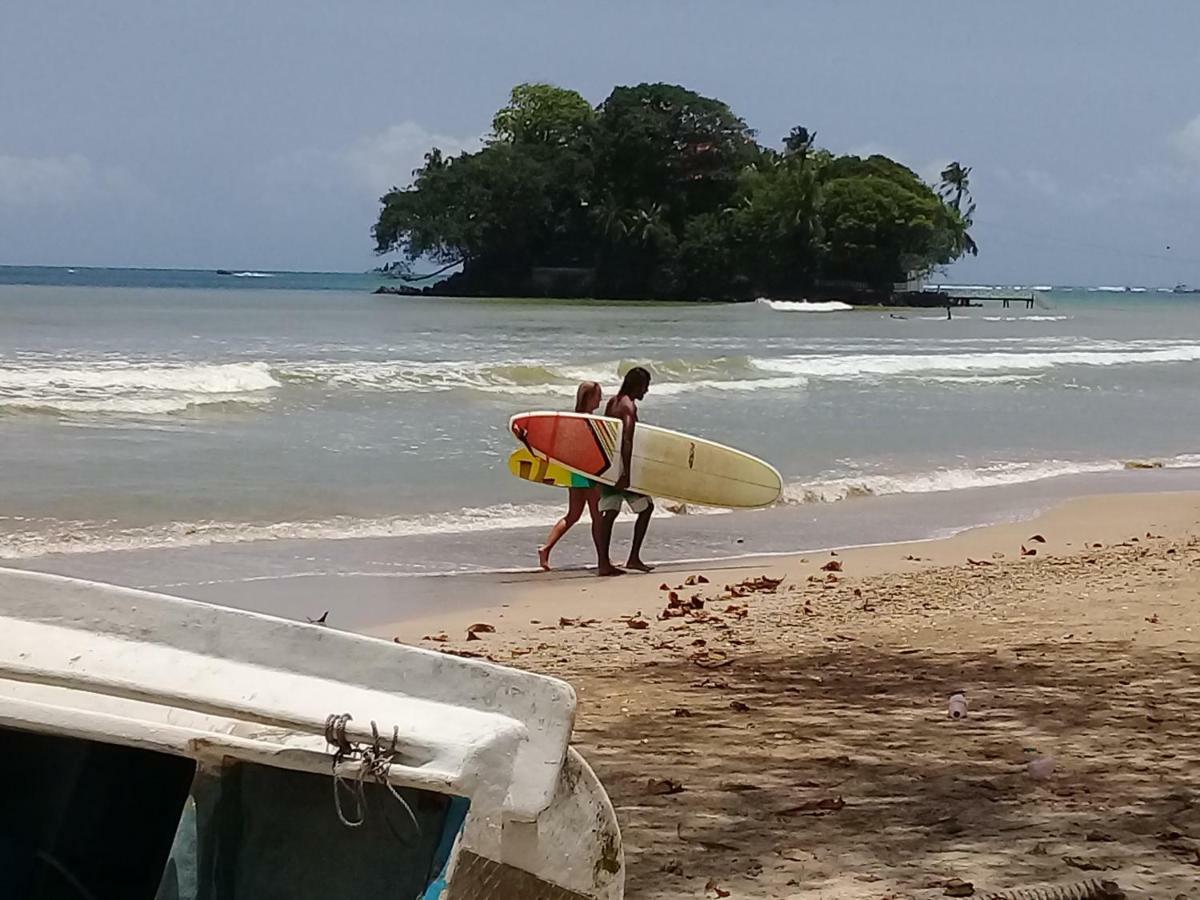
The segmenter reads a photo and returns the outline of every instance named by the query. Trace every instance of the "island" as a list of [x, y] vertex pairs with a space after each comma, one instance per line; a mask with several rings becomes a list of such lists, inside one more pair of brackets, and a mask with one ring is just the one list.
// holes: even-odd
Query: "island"
[[[515, 86], [480, 149], [450, 157], [431, 147], [409, 185], [385, 193], [372, 233], [378, 255], [398, 254], [386, 267], [399, 284], [392, 292], [461, 296], [533, 296], [695, 300], [749, 300], [760, 296], [889, 304], [928, 273], [978, 249], [969, 232], [975, 208], [969, 189], [970, 168], [954, 162], [944, 168], [939, 185], [929, 185], [909, 168], [885, 156], [837, 155], [816, 145], [816, 133], [797, 125], [776, 148], [759, 144], [755, 132], [724, 103], [676, 85], [660, 83], [619, 86], [596, 108], [575, 91], [548, 84], [530, 83]], [[417, 263], [433, 270], [417, 276]], [[922, 305], [942, 303], [931, 295]]]

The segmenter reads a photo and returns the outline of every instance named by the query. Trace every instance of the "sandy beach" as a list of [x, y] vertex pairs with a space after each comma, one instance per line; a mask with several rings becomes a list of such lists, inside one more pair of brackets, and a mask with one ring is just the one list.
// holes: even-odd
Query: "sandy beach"
[[[1031, 521], [974, 529], [949, 539], [665, 571], [607, 581], [569, 572], [505, 586], [502, 605], [410, 620], [374, 631], [383, 636], [565, 677], [580, 694], [575, 741], [596, 768], [619, 810], [628, 864], [628, 898], [879, 898], [958, 896], [976, 895], [1035, 885], [1111, 880], [1134, 897], [1195, 897], [1200, 868], [1200, 743], [1194, 725], [1200, 709], [1200, 605], [1200, 493], [1167, 493], [1076, 498]], [[967, 697], [967, 718], [949, 718], [947, 698], [959, 690]]]

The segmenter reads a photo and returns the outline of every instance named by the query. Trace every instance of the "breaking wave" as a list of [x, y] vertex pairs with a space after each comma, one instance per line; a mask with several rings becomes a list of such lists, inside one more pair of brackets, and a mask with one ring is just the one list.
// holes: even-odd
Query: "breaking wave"
[[[1000, 462], [976, 468], [949, 468], [919, 473], [846, 476], [785, 485], [783, 502], [793, 504], [836, 502], [854, 498], [900, 494], [943, 492], [1028, 483], [1064, 476], [1122, 471], [1131, 467], [1131, 462], [1122, 460], [1078, 461], [1049, 460], [1040, 462]], [[1190, 468], [1200, 466], [1200, 455], [1187, 454], [1161, 461], [1161, 468]]]
[[853, 310], [853, 305], [840, 301], [818, 301], [812, 302], [778, 301], [760, 297], [754, 302], [758, 305], [766, 307], [776, 311], [787, 312], [835, 312]]
[[41, 526], [0, 536], [0, 558], [14, 559], [53, 554], [140, 550], [279, 540], [304, 540], [405, 537], [485, 531], [530, 526], [546, 526], [562, 515], [563, 506], [502, 504], [485, 508], [466, 508], [449, 513], [371, 518], [340, 516], [327, 519], [292, 522], [172, 522], [159, 525], [112, 530], [105, 522], [67, 521], [46, 522]]
[[115, 360], [100, 360], [71, 363], [13, 365], [0, 363], [0, 410], [59, 414], [104, 413], [133, 416], [166, 414], [203, 406], [244, 403], [257, 404], [269, 400], [269, 392], [280, 384], [265, 362], [213, 364], [175, 363], [143, 363]]
[[[151, 417], [190, 412], [245, 409], [275, 402], [286, 389], [295, 392], [310, 388], [368, 393], [422, 394], [454, 391], [480, 394], [554, 398], [572, 398], [581, 380], [598, 381], [610, 392], [633, 365], [646, 365], [654, 375], [653, 394], [667, 397], [696, 392], [738, 393], [802, 390], [812, 382], [896, 379], [934, 384], [997, 385], [1033, 381], [1061, 367], [1107, 367], [1200, 362], [1200, 343], [1129, 341], [1096, 343], [1080, 349], [1030, 345], [1025, 350], [989, 349], [973, 352], [959, 344], [947, 348], [948, 352], [874, 352], [860, 344], [854, 352], [757, 357], [745, 355], [647, 360], [614, 360], [585, 363], [541, 361], [509, 362], [379, 360], [199, 363], [113, 359], [61, 360], [39, 357], [0, 362], [0, 414], [30, 413], [69, 416]], [[1055, 316], [1013, 318], [1058, 320]]]

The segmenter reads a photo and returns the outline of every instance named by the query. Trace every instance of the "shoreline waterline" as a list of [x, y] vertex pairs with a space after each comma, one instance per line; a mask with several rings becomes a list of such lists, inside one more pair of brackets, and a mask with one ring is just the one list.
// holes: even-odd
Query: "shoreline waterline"
[[[547, 573], [534, 568], [535, 550], [552, 522], [541, 527], [489, 532], [457, 547], [458, 554], [476, 558], [476, 568], [438, 571], [434, 561], [419, 558], [429, 539], [362, 538], [338, 540], [289, 540], [44, 557], [3, 561], [6, 566], [118, 584], [302, 620], [336, 609], [339, 627], [370, 631], [388, 623], [423, 620], [438, 612], [491, 608], [539, 586], [570, 584], [603, 592], [612, 580], [595, 578], [586, 522], [575, 527], [555, 557], [556, 570]], [[825, 505], [801, 522], [792, 510], [771, 510], [715, 516], [680, 516], [654, 522], [646, 553], [664, 574], [689, 568], [748, 569], [806, 555], [938, 542], [972, 530], [1030, 521], [1067, 502], [1087, 498], [1200, 491], [1199, 469], [1129, 471], [1063, 478], [1041, 483], [934, 494], [866, 498]], [[485, 553], [526, 552], [530, 565], [486, 565]], [[618, 560], [627, 540], [628, 522], [619, 523], [614, 553]]]

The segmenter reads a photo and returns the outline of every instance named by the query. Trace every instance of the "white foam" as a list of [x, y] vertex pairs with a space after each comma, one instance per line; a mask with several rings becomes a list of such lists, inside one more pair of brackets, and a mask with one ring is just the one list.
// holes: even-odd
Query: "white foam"
[[[1028, 483], [1065, 476], [1121, 471], [1127, 467], [1124, 460], [1081, 461], [1049, 460], [1041, 462], [1001, 462], [977, 468], [948, 468], [927, 472], [903, 474], [850, 476], [786, 485], [784, 492], [784, 503], [836, 502], [859, 497], [941, 492]], [[1189, 468], [1200, 466], [1200, 454], [1186, 454], [1162, 461], [1164, 468]]]
[[1021, 315], [998, 316], [982, 316], [978, 317], [978, 321], [1028, 322], [1049, 322], [1066, 321], [1072, 319], [1072, 316], [1064, 315]]
[[280, 385], [265, 362], [255, 362], [226, 364], [141, 362], [105, 359], [65, 362], [49, 365], [32, 362], [0, 365], [0, 407], [12, 410], [46, 411], [60, 413], [107, 413], [129, 415], [154, 415], [180, 411], [190, 407], [221, 403], [262, 403], [269, 399], [269, 392]]
[[760, 297], [754, 302], [758, 305], [766, 307], [776, 311], [791, 312], [810, 312], [817, 313], [846, 311], [855, 308], [850, 304], [840, 301], [824, 301], [810, 302], [778, 301]]
[[994, 372], [1039, 370], [1071, 365], [1107, 367], [1134, 364], [1200, 362], [1200, 343], [1149, 349], [1133, 346], [1123, 350], [1093, 350], [1026, 352], [991, 352], [968, 354], [864, 354], [833, 356], [800, 356], [759, 360], [758, 365], [765, 370], [814, 378], [851, 378], [911, 374], [925, 372]]
[[267, 278], [274, 277], [273, 273], [268, 273], [252, 271], [247, 271], [243, 272], [237, 272], [231, 273], [232, 277], [253, 278]]
[[[0, 535], [0, 559], [21, 559], [53, 554], [80, 554], [191, 547], [278, 540], [342, 540], [464, 534], [533, 527], [548, 527], [564, 513], [564, 504], [502, 504], [481, 508], [464, 508], [452, 512], [370, 518], [339, 516], [327, 519], [290, 522], [171, 522], [160, 525], [113, 529], [109, 522], [41, 520], [42, 527]], [[669, 518], [674, 515], [663, 501], [655, 505], [655, 518]], [[706, 513], [719, 514], [727, 510], [688, 509], [688, 514]]]

